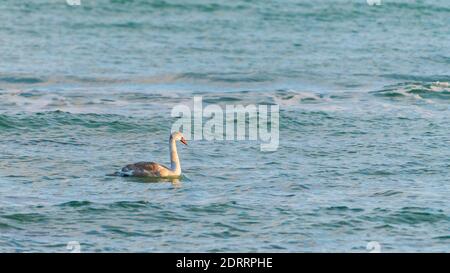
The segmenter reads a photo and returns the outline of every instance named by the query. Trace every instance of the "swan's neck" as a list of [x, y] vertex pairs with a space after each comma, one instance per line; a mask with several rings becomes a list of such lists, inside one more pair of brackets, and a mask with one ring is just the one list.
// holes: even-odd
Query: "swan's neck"
[[181, 167], [180, 162], [177, 151], [176, 141], [172, 138], [170, 138], [170, 153], [171, 167], [171, 171], [173, 171], [175, 175], [180, 175], [181, 173]]

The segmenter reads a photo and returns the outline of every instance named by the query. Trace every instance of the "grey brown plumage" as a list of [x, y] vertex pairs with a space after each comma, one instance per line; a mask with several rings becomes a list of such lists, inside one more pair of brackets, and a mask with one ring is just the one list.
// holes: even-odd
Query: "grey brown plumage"
[[125, 176], [159, 176], [161, 166], [159, 164], [152, 162], [139, 162], [134, 164], [130, 164], [121, 169], [121, 173]]

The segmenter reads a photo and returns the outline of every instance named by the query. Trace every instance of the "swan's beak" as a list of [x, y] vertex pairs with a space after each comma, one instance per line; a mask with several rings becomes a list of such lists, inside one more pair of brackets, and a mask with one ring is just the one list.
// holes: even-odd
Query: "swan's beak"
[[188, 145], [186, 140], [183, 138], [182, 139], [181, 137], [180, 142], [187, 146]]

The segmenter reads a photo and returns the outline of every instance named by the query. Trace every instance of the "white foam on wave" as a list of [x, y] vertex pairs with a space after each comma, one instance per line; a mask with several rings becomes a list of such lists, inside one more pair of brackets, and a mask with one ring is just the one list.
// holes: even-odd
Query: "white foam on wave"
[[45, 93], [41, 93], [33, 91], [10, 90], [7, 92], [3, 92], [0, 96], [1, 100], [4, 105], [19, 111], [32, 112], [38, 112], [50, 107], [64, 107], [68, 105], [64, 97], [57, 94]]
[[279, 92], [272, 96], [274, 103], [275, 103], [281, 106], [293, 106], [308, 103], [326, 101], [330, 101], [331, 99], [312, 92], [299, 91], [289, 90], [285, 91], [287, 92]]
[[0, 91], [0, 110], [10, 113], [15, 113], [28, 112], [32, 113], [52, 111], [60, 111], [78, 114], [86, 114], [90, 113], [101, 114], [117, 114], [139, 116], [150, 116], [168, 111], [176, 104], [182, 102], [187, 102], [192, 99], [189, 95], [182, 98], [178, 95], [172, 93], [166, 94], [149, 94], [145, 92], [139, 92], [129, 93], [118, 90], [80, 90], [76, 89], [66, 90], [31, 90], [9, 89]]
[[427, 84], [413, 83], [403, 84], [396, 86], [390, 87], [388, 89], [374, 93], [380, 94], [393, 95], [400, 95], [403, 97], [408, 98], [419, 101], [429, 104], [434, 104], [439, 103], [439, 99], [445, 98], [447, 93], [450, 92], [450, 86], [448, 82], [435, 82]]
[[429, 89], [434, 92], [450, 92], [450, 84], [447, 82], [441, 82], [437, 81], [437, 82], [432, 83]]

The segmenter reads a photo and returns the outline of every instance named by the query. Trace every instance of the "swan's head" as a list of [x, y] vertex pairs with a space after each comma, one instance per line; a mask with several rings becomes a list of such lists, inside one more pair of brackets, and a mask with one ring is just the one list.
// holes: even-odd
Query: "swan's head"
[[184, 137], [182, 133], [180, 132], [175, 132], [171, 134], [170, 138], [176, 141], [179, 141], [185, 145], [187, 145], [187, 142]]

